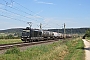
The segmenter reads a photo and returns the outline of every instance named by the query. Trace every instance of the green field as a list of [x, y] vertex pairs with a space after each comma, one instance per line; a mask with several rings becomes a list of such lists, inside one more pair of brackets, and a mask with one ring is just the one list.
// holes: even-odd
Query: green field
[[59, 42], [55, 42], [51, 44], [44, 45], [36, 46], [29, 48], [28, 47], [25, 51], [21, 52], [17, 47], [15, 47], [6, 51], [6, 53], [2, 55], [0, 55], [0, 60], [84, 60], [84, 56], [85, 58], [84, 53], [84, 49], [83, 51], [84, 46], [83, 41], [79, 38], [76, 39], [66, 40], [61, 41], [61, 39]]
[[15, 43], [22, 42], [21, 39], [0, 39], [0, 44], [6, 44]]
[[0, 33], [0, 36], [4, 36], [13, 35], [13, 37], [15, 33]]
[[9, 34], [1, 33], [0, 32], [0, 36], [7, 36]]

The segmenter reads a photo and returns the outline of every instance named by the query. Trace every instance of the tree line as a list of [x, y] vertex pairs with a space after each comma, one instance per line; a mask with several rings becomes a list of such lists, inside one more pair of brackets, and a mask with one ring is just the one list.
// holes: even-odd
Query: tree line
[[83, 37], [84, 40], [85, 38], [86, 37], [90, 37], [90, 29], [88, 29]]
[[90, 37], [90, 29], [87, 30], [85, 35], [87, 36], [85, 37]]
[[4, 36], [0, 36], [0, 39], [20, 39], [20, 36], [14, 36], [10, 34], [11, 35]]

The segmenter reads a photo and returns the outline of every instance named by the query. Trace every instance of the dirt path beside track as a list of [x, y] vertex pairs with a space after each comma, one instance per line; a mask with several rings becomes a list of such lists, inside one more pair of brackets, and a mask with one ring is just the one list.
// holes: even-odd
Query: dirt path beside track
[[84, 46], [85, 54], [85, 60], [90, 60], [90, 42], [89, 42], [84, 39], [82, 39], [84, 43], [85, 47]]

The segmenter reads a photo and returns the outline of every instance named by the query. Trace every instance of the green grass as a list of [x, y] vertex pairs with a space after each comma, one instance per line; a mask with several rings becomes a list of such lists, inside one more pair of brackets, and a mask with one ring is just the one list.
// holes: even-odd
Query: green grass
[[22, 42], [21, 39], [0, 39], [0, 44], [6, 44], [15, 43]]
[[4, 53], [7, 54], [16, 54], [14, 53], [19, 54], [20, 53], [20, 49], [18, 47], [14, 46], [13, 48], [9, 49]]
[[[51, 44], [44, 45], [36, 46], [29, 48], [26, 49], [28, 50], [21, 52], [20, 51], [19, 53], [17, 48], [16, 48], [11, 49], [5, 52], [7, 53], [0, 56], [0, 60], [57, 60], [59, 59], [63, 60], [65, 55], [67, 52], [67, 47], [65, 45], [61, 44], [61, 41], [59, 41], [59, 42]], [[13, 52], [14, 50], [15, 52], [15, 53]], [[18, 53], [16, 53], [17, 51]], [[12, 55], [12, 53], [13, 53], [13, 54]]]
[[68, 48], [68, 53], [64, 60], [85, 60], [85, 56], [84, 53], [85, 53], [83, 49], [84, 48], [84, 44], [82, 40], [80, 39], [76, 39], [74, 40], [68, 41], [66, 44]]
[[0, 55], [0, 60], [84, 60], [84, 56], [85, 58], [84, 54], [84, 50], [82, 50], [84, 46], [84, 45], [81, 39], [75, 39], [73, 40], [67, 40], [56, 42], [51, 44], [36, 46], [34, 46], [30, 48], [27, 48], [25, 51], [21, 52], [20, 51], [17, 47], [15, 47], [6, 51], [6, 53], [2, 55]]

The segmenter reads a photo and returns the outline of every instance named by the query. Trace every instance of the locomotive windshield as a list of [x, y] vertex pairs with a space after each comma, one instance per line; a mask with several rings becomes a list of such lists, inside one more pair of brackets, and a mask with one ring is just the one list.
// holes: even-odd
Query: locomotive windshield
[[30, 36], [30, 30], [23, 30], [22, 35], [23, 36]]

